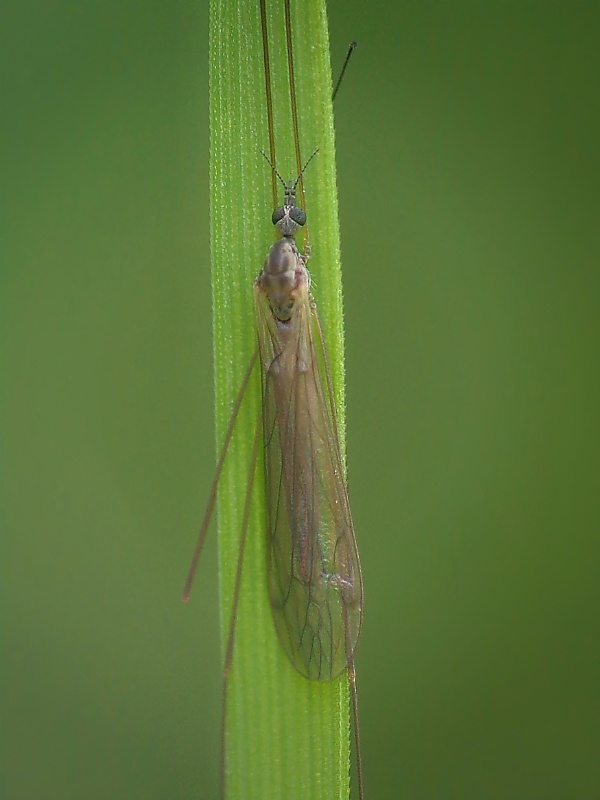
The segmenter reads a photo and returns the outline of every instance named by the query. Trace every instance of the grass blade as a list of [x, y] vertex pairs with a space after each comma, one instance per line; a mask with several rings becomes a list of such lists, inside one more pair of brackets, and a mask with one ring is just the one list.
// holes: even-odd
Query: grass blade
[[[261, 29], [258, 2], [212, 0], [210, 10], [211, 240], [217, 440], [222, 441], [234, 399], [256, 343], [251, 287], [275, 235], [272, 223], [271, 173], [259, 150], [268, 147]], [[227, 732], [227, 785], [229, 798], [258, 799], [348, 798], [349, 792], [349, 739], [348, 694], [346, 678], [323, 684], [307, 681], [292, 668], [276, 639], [266, 589], [264, 487], [259, 463], [251, 513], [228, 701]], [[315, 293], [325, 330], [338, 403], [338, 415], [343, 438], [343, 356], [340, 269], [329, 52], [325, 7], [321, 0], [293, 3], [293, 37], [302, 152], [307, 156], [318, 146], [320, 152], [308, 169], [305, 179], [312, 256], [309, 264], [315, 283]], [[218, 502], [222, 640], [227, 638], [245, 488], [248, 478], [253, 437], [262, 399], [258, 371], [250, 384], [221, 479]], [[285, 176], [296, 176], [292, 137], [282, 1], [267, 3], [273, 90], [277, 167]]]

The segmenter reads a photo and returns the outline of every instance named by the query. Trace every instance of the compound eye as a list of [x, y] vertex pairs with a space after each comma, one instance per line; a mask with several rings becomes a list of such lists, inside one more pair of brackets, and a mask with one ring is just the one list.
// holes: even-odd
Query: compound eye
[[276, 225], [284, 218], [285, 214], [285, 207], [280, 207], [275, 209], [272, 215], [272, 224]]
[[290, 218], [299, 226], [304, 226], [306, 222], [306, 215], [303, 209], [294, 205], [290, 210], [289, 213]]

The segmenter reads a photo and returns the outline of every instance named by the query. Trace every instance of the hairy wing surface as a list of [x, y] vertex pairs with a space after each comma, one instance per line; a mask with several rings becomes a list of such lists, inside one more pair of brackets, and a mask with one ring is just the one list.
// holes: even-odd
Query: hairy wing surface
[[257, 319], [263, 378], [264, 433], [268, 516], [267, 552], [270, 596], [275, 626], [282, 645], [294, 666], [310, 680], [331, 680], [343, 671], [354, 651], [360, 630], [362, 609], [362, 583], [336, 427], [323, 381], [312, 329], [313, 321], [310, 296], [307, 289], [298, 295], [290, 322], [284, 323], [275, 320], [265, 296], [256, 291]]

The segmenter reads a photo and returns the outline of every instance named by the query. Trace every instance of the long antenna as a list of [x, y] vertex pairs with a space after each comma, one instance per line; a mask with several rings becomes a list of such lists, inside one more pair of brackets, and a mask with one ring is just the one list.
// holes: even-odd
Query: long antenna
[[[297, 166], [297, 173], [301, 176], [302, 168], [302, 160], [299, 139], [299, 134], [298, 115], [296, 98], [295, 77], [293, 57], [291, 14], [290, 0], [285, 0], [285, 14], [287, 50], [291, 108], [295, 150]], [[300, 186], [302, 195], [304, 199], [304, 191], [302, 179], [300, 179]]]
[[[269, 53], [268, 34], [266, 12], [266, 0], [260, 0], [260, 11], [262, 33], [265, 83], [269, 144], [270, 160], [273, 165], [276, 161], [274, 130], [271, 80], [270, 57]], [[272, 186], [273, 208], [277, 207], [277, 187], [276, 176], [272, 172]]]
[[[296, 99], [295, 76], [293, 56], [292, 31], [290, 0], [285, 0], [284, 8], [285, 12], [286, 36], [290, 93], [290, 98], [293, 132], [298, 178], [299, 193], [301, 200], [301, 206], [307, 215], [307, 210], [305, 190], [304, 185], [302, 159], [300, 145], [297, 104]], [[305, 253], [309, 252], [309, 241], [308, 224], [305, 224], [303, 231], [303, 249]]]
[[350, 60], [354, 51], [357, 47], [357, 43], [358, 42], [354, 41], [350, 43], [342, 68], [342, 69], [332, 94], [332, 102], [334, 101], [340, 87]]

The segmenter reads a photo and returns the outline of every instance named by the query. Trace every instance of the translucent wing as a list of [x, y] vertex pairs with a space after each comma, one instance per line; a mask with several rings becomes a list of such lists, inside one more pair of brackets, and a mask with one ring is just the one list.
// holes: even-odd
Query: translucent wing
[[296, 669], [311, 680], [331, 680], [344, 670], [355, 649], [362, 621], [362, 584], [358, 556], [341, 461], [338, 435], [328, 396], [324, 388], [313, 332], [314, 320], [306, 270], [301, 261], [305, 277], [294, 291], [292, 312], [288, 321], [276, 320], [258, 279], [255, 286], [258, 333], [263, 377], [264, 433], [268, 516], [267, 564], [270, 597], [275, 625], [281, 644]]

